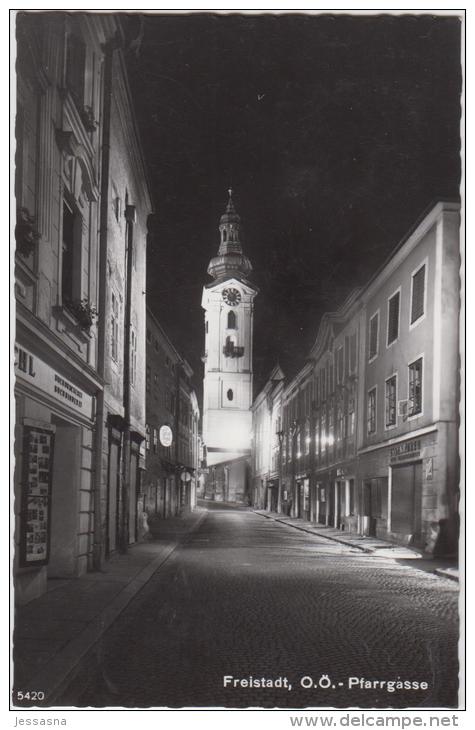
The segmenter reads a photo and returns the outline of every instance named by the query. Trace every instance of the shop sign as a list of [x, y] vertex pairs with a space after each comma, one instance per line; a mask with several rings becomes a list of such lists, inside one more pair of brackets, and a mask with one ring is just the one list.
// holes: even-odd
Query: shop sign
[[59, 402], [75, 411], [84, 415], [88, 418], [92, 418], [92, 396], [87, 394], [61, 375], [35, 355], [22, 347], [15, 345], [15, 376], [34, 385]]
[[171, 446], [173, 441], [173, 433], [171, 428], [167, 425], [162, 425], [159, 430], [159, 436], [160, 442], [162, 446], [167, 447]]
[[421, 449], [420, 440], [416, 438], [416, 440], [405, 442], [391, 448], [390, 453], [390, 463], [396, 463], [402, 461], [412, 460], [420, 458], [421, 454]]
[[185, 471], [181, 473], [180, 477], [181, 481], [185, 483], [191, 481], [191, 475], [189, 472]]

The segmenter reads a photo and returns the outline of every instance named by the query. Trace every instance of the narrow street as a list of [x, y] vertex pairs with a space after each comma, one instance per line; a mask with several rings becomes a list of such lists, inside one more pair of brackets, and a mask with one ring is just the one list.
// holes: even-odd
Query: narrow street
[[[209, 510], [196, 531], [173, 553], [106, 634], [57, 704], [74, 706], [175, 707], [370, 707], [374, 708], [448, 707], [457, 705], [457, 616], [458, 584], [391, 559], [369, 556], [327, 539], [312, 536], [244, 510], [216, 509]], [[361, 688], [361, 679], [427, 683], [427, 689]], [[224, 677], [248, 680], [258, 680], [253, 687], [235, 686], [233, 679], [224, 688]]]

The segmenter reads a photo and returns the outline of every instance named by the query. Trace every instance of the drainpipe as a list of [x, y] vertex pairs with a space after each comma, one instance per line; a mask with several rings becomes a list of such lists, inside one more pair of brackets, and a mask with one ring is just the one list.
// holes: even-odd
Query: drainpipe
[[131, 444], [130, 433], [131, 429], [130, 418], [130, 348], [131, 326], [131, 307], [132, 285], [134, 225], [136, 221], [136, 210], [134, 205], [126, 205], [125, 213], [127, 234], [127, 253], [124, 334], [123, 370], [123, 400], [124, 414], [123, 437], [123, 474], [121, 495], [122, 499], [119, 546], [122, 553], [127, 553], [129, 542], [129, 516], [130, 484], [130, 466]]
[[[107, 284], [108, 211], [109, 191], [110, 144], [113, 51], [120, 46], [119, 34], [117, 34], [104, 44], [103, 116], [101, 152], [100, 202], [99, 227], [99, 286], [98, 307], [100, 314], [98, 321], [98, 337], [97, 370], [99, 376], [104, 379], [104, 371], [106, 338]], [[102, 457], [104, 433], [104, 390], [100, 389], [96, 395], [96, 411], [94, 441], [95, 462], [94, 477], [94, 529], [93, 566], [95, 570], [102, 570], [104, 555], [104, 538], [102, 508]]]

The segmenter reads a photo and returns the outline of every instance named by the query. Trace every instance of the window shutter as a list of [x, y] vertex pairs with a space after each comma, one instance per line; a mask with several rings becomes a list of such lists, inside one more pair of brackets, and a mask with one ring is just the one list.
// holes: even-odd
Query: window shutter
[[412, 282], [412, 299], [411, 320], [411, 324], [421, 317], [424, 313], [424, 301], [425, 279], [425, 264], [413, 275]]

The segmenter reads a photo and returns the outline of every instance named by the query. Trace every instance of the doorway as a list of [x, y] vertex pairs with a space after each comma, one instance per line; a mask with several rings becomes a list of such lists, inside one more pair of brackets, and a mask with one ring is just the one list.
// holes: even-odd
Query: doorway
[[81, 428], [53, 415], [51, 421], [56, 427], [55, 446], [52, 478], [51, 501], [51, 517], [50, 558], [48, 566], [48, 578], [73, 577], [77, 572], [78, 532], [79, 508], [78, 502], [79, 496]]
[[117, 549], [118, 541], [119, 523], [120, 467], [120, 438], [115, 436], [112, 430], [109, 437], [108, 481], [107, 482], [107, 554], [109, 555]]
[[411, 535], [411, 543], [418, 545], [421, 541], [422, 513], [422, 461], [409, 464], [392, 467], [391, 517], [391, 532]]

